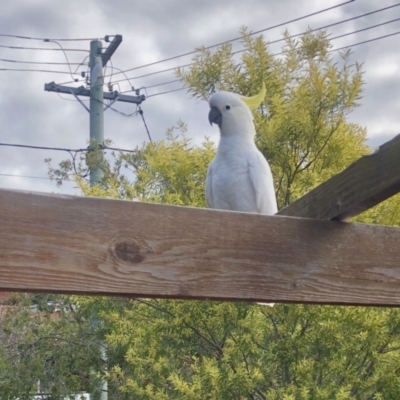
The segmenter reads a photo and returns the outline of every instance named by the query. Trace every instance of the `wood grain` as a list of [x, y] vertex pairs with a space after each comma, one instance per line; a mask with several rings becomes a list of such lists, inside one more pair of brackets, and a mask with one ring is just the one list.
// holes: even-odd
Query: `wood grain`
[[294, 216], [308, 218], [345, 220], [357, 215], [394, 195], [400, 191], [400, 134], [380, 147], [375, 153], [362, 157], [342, 172], [334, 176], [308, 193], [304, 196], [278, 212], [279, 215]]
[[378, 226], [370, 226], [338, 222], [229, 212], [102, 199], [47, 195], [0, 190], [0, 290], [14, 291], [73, 293], [150, 297], [233, 300], [273, 302], [297, 302], [331, 304], [400, 305], [400, 229]]

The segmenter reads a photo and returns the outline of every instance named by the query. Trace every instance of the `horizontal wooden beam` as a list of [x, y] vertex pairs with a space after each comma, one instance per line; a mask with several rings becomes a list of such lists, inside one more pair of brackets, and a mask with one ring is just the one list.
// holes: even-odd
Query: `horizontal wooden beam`
[[271, 302], [294, 302], [327, 304], [400, 305], [400, 229], [329, 221], [239, 213], [103, 199], [48, 195], [0, 190], [0, 290], [11, 291], [73, 293], [150, 297], [208, 299]]
[[279, 211], [278, 215], [294, 216], [308, 218], [345, 220], [357, 215], [394, 195], [400, 191], [400, 134], [380, 147], [376, 152], [359, 159], [342, 172], [334, 176], [285, 208]]

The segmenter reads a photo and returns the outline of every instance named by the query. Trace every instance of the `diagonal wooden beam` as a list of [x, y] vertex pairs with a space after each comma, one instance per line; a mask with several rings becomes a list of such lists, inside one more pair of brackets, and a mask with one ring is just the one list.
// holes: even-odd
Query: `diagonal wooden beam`
[[129, 296], [275, 302], [294, 302], [328, 304], [400, 305], [400, 229], [330, 221], [250, 214], [102, 199], [38, 194], [0, 190], [0, 290], [11, 291], [73, 293]]
[[342, 172], [333, 177], [288, 206], [279, 211], [277, 215], [294, 216], [308, 218], [345, 220], [357, 215], [400, 192], [400, 134], [380, 147], [376, 152], [359, 159]]

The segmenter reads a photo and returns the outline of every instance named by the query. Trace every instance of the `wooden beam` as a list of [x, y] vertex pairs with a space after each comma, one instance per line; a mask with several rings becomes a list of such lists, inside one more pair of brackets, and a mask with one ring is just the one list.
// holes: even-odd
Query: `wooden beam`
[[279, 215], [294, 216], [308, 218], [345, 220], [357, 215], [394, 195], [400, 191], [400, 134], [380, 147], [376, 152], [359, 159], [342, 172], [334, 176], [311, 191], [304, 196], [278, 212]]
[[276, 302], [295, 302], [329, 304], [400, 305], [400, 229], [329, 221], [239, 213], [103, 199], [38, 194], [0, 190], [0, 291], [11, 291], [73, 293], [130, 296]]

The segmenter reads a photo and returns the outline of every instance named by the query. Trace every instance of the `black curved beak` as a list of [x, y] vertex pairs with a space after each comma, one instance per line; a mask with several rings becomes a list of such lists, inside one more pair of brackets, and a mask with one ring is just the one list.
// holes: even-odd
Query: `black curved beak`
[[221, 126], [222, 120], [222, 115], [220, 111], [215, 107], [211, 107], [210, 112], [209, 110], [208, 118], [211, 126], [213, 122], [219, 126]]

